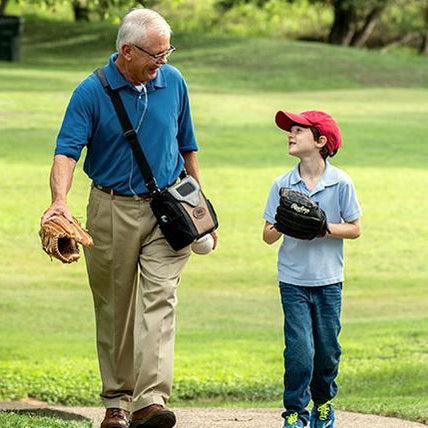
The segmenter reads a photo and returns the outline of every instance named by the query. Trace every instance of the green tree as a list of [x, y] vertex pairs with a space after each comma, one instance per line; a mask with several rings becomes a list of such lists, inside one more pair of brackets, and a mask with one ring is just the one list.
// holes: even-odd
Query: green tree
[[228, 10], [240, 4], [246, 4], [251, 3], [255, 4], [259, 7], [263, 7], [264, 5], [270, 1], [271, 0], [220, 0], [216, 3], [221, 9], [226, 10]]
[[[77, 21], [90, 21], [92, 17], [97, 17], [101, 19], [107, 18], [112, 10], [125, 7], [130, 5], [129, 0], [67, 0], [64, 2], [69, 4], [73, 12], [74, 19]], [[32, 4], [49, 7], [54, 7], [57, 2], [56, 0], [18, 0], [23, 4], [27, 3]], [[160, 0], [135, 0], [134, 4], [139, 4], [148, 7], [152, 7], [160, 2]], [[9, 0], [0, 0], [0, 15], [4, 15]]]
[[421, 55], [427, 55], [428, 57], [428, 0], [425, 1], [424, 20], [424, 27], [422, 30], [422, 40], [419, 51]]
[[329, 43], [342, 45], [359, 47], [364, 46], [375, 28], [383, 12], [391, 0], [334, 0], [331, 2], [334, 9], [334, 18], [328, 38]]
[[[342, 45], [359, 47], [365, 44], [373, 31], [382, 13], [390, 0], [311, 0], [311, 3], [321, 3], [330, 6], [334, 9], [334, 19], [329, 34], [328, 39], [329, 43]], [[238, 5], [251, 3], [263, 9], [271, 0], [218, 0], [217, 5], [224, 10], [228, 10]], [[300, 0], [283, 0], [284, 3], [298, 3]]]
[[0, 0], [0, 16], [5, 14], [6, 7], [8, 2], [8, 0]]

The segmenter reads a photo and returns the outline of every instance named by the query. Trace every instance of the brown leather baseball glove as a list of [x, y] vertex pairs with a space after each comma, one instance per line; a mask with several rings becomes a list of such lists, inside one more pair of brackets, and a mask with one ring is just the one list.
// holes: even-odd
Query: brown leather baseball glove
[[54, 257], [64, 263], [71, 263], [80, 259], [79, 243], [90, 248], [93, 244], [93, 241], [87, 230], [83, 228], [78, 220], [73, 217], [73, 223], [61, 215], [55, 215], [47, 220], [41, 227], [39, 234], [41, 239], [43, 249], [51, 258]]

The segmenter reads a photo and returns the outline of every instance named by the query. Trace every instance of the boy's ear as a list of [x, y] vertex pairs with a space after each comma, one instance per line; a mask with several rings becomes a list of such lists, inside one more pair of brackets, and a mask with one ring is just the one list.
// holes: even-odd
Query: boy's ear
[[326, 145], [327, 141], [327, 136], [326, 138], [323, 134], [322, 136], [320, 136], [317, 142], [318, 143], [318, 147], [321, 149], [322, 147]]

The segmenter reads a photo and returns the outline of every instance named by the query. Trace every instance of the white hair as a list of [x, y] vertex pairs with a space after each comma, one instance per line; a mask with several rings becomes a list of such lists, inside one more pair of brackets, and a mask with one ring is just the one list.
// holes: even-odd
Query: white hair
[[116, 48], [119, 53], [124, 43], [144, 44], [146, 40], [147, 29], [149, 28], [157, 32], [162, 35], [171, 35], [172, 31], [169, 25], [163, 17], [158, 13], [150, 9], [144, 8], [134, 8], [123, 18], [119, 28], [116, 41]]

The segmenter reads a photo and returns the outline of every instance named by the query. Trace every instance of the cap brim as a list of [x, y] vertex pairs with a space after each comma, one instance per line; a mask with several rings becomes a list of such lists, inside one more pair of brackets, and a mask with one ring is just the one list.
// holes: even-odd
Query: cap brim
[[282, 111], [278, 111], [275, 117], [275, 121], [278, 127], [284, 130], [289, 132], [292, 126], [296, 124], [311, 126], [312, 124], [303, 116], [298, 114], [290, 113]]

